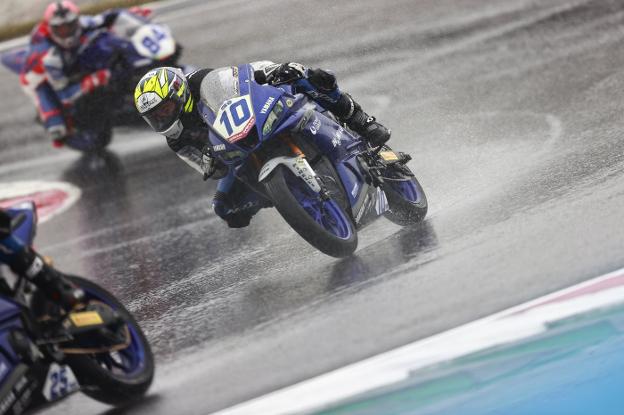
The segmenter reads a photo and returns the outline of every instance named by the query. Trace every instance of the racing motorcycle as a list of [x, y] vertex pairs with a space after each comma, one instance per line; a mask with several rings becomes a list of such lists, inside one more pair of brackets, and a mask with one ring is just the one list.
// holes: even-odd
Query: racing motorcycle
[[[84, 75], [103, 69], [111, 69], [111, 80], [108, 86], [97, 89], [92, 93], [78, 99], [71, 107], [66, 109], [66, 118], [73, 123], [75, 133], [65, 144], [74, 149], [87, 152], [100, 151], [112, 141], [112, 129], [113, 125], [142, 123], [134, 107], [132, 92], [134, 87], [142, 75], [153, 66], [178, 66], [177, 62], [181, 53], [181, 48], [175, 41], [168, 26], [149, 21], [126, 10], [120, 12], [110, 29], [100, 29], [89, 33], [88, 41], [80, 46], [76, 66], [82, 70], [72, 80], [77, 83]], [[16, 74], [20, 74], [29, 50], [25, 47], [4, 54], [1, 59], [2, 63]], [[34, 100], [34, 90], [24, 91]]]
[[[24, 276], [4, 272], [0, 281], [0, 414], [17, 414], [57, 401], [78, 390], [95, 399], [111, 405], [120, 406], [130, 403], [143, 395], [151, 384], [154, 372], [154, 362], [151, 350], [143, 332], [133, 317], [114, 296], [93, 282], [77, 276], [67, 276], [73, 283], [83, 289], [86, 295], [83, 304], [68, 313], [63, 312], [38, 291]], [[35, 231], [37, 219], [35, 205], [29, 201], [7, 210], [12, 219], [12, 234], [31, 244]]]
[[265, 201], [274, 206], [290, 226], [309, 243], [327, 255], [342, 258], [353, 253], [358, 245], [357, 231], [382, 215], [398, 225], [408, 226], [423, 220], [427, 211], [427, 201], [423, 188], [406, 164], [411, 158], [408, 154], [394, 151], [388, 146], [373, 148], [354, 132], [339, 123], [331, 113], [303, 94], [295, 94], [289, 85], [272, 86], [255, 82], [252, 65], [216, 69], [210, 72], [202, 82], [204, 98], [197, 104], [202, 116], [210, 130], [209, 137], [214, 155], [234, 170], [234, 174]]

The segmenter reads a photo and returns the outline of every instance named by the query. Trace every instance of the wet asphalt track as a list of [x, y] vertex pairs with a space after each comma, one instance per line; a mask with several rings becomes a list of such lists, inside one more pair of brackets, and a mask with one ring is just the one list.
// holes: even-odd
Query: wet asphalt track
[[[69, 151], [55, 151], [45, 143], [25, 97], [3, 68], [3, 97], [0, 107], [0, 180], [59, 179], [79, 185], [85, 193], [75, 207], [40, 227], [38, 249], [55, 257], [59, 268], [88, 276], [113, 290], [137, 315], [151, 339], [159, 364], [157, 379], [147, 400], [126, 411], [112, 411], [79, 395], [45, 412], [52, 414], [124, 413], [141, 414], [201, 414], [220, 409], [389, 349], [422, 338], [535, 297], [623, 266], [623, 166], [624, 8], [619, 1], [590, 1], [374, 0], [352, 2], [271, 0], [254, 2], [240, 1], [186, 2], [187, 7], [163, 12], [159, 18], [169, 23], [186, 49], [185, 61], [199, 65], [221, 66], [264, 58], [280, 61], [292, 60], [336, 70], [342, 85], [393, 130], [393, 147], [413, 154], [412, 166], [429, 196], [430, 213], [424, 225], [408, 231], [381, 219], [360, 234], [360, 248], [351, 259], [336, 260], [316, 252], [288, 228], [275, 211], [262, 211], [247, 230], [230, 230], [209, 210], [214, 183], [206, 182], [169, 152], [162, 140], [143, 129], [119, 130], [107, 161], [85, 162]], [[15, 151], [17, 141], [24, 143], [22, 151]]]

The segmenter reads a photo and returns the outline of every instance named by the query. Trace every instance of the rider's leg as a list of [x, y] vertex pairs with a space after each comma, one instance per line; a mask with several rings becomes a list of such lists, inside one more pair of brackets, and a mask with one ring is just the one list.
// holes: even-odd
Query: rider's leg
[[348, 94], [341, 92], [337, 84], [335, 76], [331, 73], [320, 69], [309, 69], [307, 73], [307, 79], [311, 85], [319, 92], [315, 96], [314, 92], [308, 92], [311, 96], [317, 100], [328, 109], [350, 128], [362, 136], [374, 146], [378, 146], [383, 144], [390, 139], [390, 131], [384, 126], [376, 121], [375, 117], [369, 116], [353, 98]]
[[27, 278], [34, 284], [49, 298], [68, 311], [84, 299], [84, 292], [75, 286], [60, 273], [44, 261], [35, 251], [28, 247], [23, 245], [20, 240], [11, 236], [0, 241], [0, 248], [4, 248], [3, 253], [0, 257], [0, 262], [6, 263], [10, 267], [12, 271]]
[[233, 171], [219, 181], [213, 201], [213, 208], [216, 214], [226, 221], [229, 227], [234, 228], [240, 228], [248, 226], [251, 219], [264, 205], [256, 193], [251, 190], [242, 182], [234, 177]]

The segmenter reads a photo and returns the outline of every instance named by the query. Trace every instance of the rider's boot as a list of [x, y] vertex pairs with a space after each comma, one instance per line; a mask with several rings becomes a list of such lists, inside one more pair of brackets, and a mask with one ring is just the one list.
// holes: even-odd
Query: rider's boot
[[390, 138], [391, 132], [384, 126], [376, 121], [375, 117], [370, 116], [362, 110], [361, 106], [348, 94], [341, 92], [337, 85], [336, 79], [333, 73], [320, 69], [308, 69], [308, 80], [316, 89], [321, 94], [316, 97], [325, 104], [327, 108], [351, 129], [360, 135], [374, 147], [380, 146], [387, 142]]
[[61, 273], [46, 263], [44, 259], [30, 249], [25, 249], [14, 257], [14, 259], [10, 265], [12, 270], [18, 274], [23, 275], [51, 300], [66, 311], [71, 310], [85, 300], [85, 294], [83, 290], [75, 285], [70, 281]]
[[383, 145], [390, 139], [391, 132], [384, 126], [376, 121], [375, 117], [371, 116], [364, 112], [359, 104], [353, 100], [351, 96], [345, 93], [342, 93], [335, 106], [332, 112], [351, 129], [360, 135], [373, 146], [376, 147]]

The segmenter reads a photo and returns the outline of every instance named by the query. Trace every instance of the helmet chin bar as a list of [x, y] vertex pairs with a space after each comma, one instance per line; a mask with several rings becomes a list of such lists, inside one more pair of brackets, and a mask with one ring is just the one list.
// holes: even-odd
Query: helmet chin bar
[[170, 127], [163, 131], [159, 132], [160, 133], [169, 138], [175, 139], [179, 137], [183, 130], [183, 126], [180, 120], [178, 119], [174, 121], [174, 122]]

